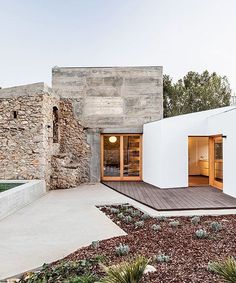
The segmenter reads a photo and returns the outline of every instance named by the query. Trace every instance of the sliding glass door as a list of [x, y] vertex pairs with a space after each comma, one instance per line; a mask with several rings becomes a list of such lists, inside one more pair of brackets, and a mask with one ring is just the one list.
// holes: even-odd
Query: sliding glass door
[[102, 180], [141, 180], [141, 156], [141, 135], [137, 134], [111, 135], [113, 134], [107, 135], [101, 135], [101, 172]]

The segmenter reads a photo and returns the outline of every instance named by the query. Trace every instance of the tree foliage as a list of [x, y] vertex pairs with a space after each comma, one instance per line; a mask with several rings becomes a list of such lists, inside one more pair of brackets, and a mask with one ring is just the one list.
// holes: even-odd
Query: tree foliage
[[171, 77], [167, 75], [163, 75], [163, 84], [164, 106], [164, 117], [169, 117], [184, 114], [201, 111], [207, 110], [230, 105], [231, 89], [227, 77], [217, 75], [214, 71], [211, 75], [208, 71], [205, 71], [201, 74], [191, 71], [183, 78], [174, 83]]

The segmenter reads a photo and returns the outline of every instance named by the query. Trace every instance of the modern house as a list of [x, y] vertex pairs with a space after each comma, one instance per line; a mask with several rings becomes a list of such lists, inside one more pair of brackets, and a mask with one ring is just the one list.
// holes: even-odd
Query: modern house
[[49, 189], [71, 188], [83, 183], [106, 181], [143, 181], [162, 189], [195, 186], [210, 186], [222, 190], [227, 194], [236, 197], [236, 191], [234, 184], [236, 149], [235, 145], [236, 137], [235, 125], [236, 117], [236, 106], [234, 106], [163, 119], [163, 102], [162, 67], [96, 67], [92, 68], [54, 67], [52, 71], [52, 89], [40, 83], [3, 89], [0, 90], [0, 146], [0, 179], [45, 179]]
[[143, 159], [143, 177], [144, 181], [163, 189], [168, 188], [208, 185], [223, 190], [224, 193], [236, 197], [235, 178], [236, 136], [235, 126], [236, 118], [236, 106], [230, 106], [217, 109], [179, 116], [145, 124], [144, 126]]

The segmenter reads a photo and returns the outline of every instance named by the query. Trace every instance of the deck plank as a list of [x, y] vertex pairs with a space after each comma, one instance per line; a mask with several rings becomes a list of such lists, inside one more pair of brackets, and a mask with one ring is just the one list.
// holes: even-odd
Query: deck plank
[[170, 210], [183, 210], [206, 209], [236, 209], [236, 199], [230, 196], [225, 194], [221, 191], [217, 189], [210, 187], [193, 187], [183, 188], [161, 189], [150, 184], [143, 182], [139, 182], [131, 181], [123, 182], [107, 181], [102, 183], [103, 184], [127, 196], [132, 198], [157, 210], [163, 211]]

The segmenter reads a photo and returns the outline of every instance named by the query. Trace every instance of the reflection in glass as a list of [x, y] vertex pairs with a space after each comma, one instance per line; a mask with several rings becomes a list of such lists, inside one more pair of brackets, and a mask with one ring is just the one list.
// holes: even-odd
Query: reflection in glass
[[219, 182], [223, 182], [223, 142], [222, 138], [216, 138], [214, 142], [214, 179]]
[[120, 137], [118, 136], [104, 136], [104, 169], [103, 167], [104, 172], [104, 176], [110, 176], [119, 177], [120, 175]]
[[124, 177], [131, 176], [139, 176], [140, 172], [140, 136], [124, 136], [123, 140], [123, 144], [124, 164], [124, 170], [123, 175]]

